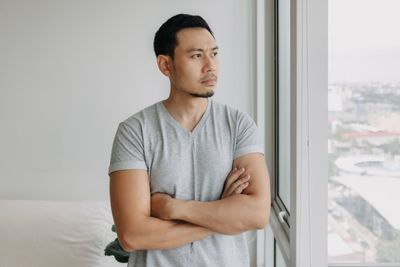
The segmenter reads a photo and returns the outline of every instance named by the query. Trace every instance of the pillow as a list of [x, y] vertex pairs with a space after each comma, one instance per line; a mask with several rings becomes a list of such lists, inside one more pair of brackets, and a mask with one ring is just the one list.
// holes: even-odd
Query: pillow
[[62, 201], [4, 200], [0, 200], [0, 267], [97, 267], [102, 266], [106, 267], [127, 266], [119, 263], [112, 257], [104, 256], [104, 247], [116, 238], [116, 234], [111, 231], [113, 221], [109, 203], [105, 201], [72, 201], [68, 202]]

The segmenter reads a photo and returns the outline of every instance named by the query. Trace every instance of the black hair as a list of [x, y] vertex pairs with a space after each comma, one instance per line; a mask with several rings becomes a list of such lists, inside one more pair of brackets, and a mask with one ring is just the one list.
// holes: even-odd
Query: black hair
[[207, 30], [214, 37], [213, 33], [206, 21], [200, 16], [196, 15], [183, 14], [179, 14], [169, 18], [165, 23], [164, 22], [156, 33], [154, 39], [154, 51], [156, 56], [161, 55], [167, 55], [174, 59], [174, 50], [178, 44], [177, 37], [177, 33], [181, 30], [187, 28], [203, 28]]

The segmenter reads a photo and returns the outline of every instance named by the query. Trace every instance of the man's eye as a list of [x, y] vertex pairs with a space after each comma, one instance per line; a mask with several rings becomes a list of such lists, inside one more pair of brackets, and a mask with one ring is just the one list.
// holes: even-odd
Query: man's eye
[[192, 58], [200, 58], [201, 56], [201, 54], [196, 54], [192, 55]]
[[218, 52], [213, 52], [213, 54], [212, 54], [214, 57], [218, 55]]

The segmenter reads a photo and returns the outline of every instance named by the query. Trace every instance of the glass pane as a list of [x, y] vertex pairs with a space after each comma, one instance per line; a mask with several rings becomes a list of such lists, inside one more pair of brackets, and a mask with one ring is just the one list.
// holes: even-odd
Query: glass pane
[[281, 252], [279, 247], [276, 242], [275, 240], [274, 244], [275, 248], [275, 267], [285, 267], [287, 266], [284, 260]]
[[290, 0], [279, 0], [278, 3], [278, 79], [278, 91], [278, 153], [278, 195], [288, 210], [290, 210], [290, 144], [291, 146], [290, 139], [290, 91]]
[[400, 263], [400, 213], [397, 209], [400, 198], [400, 34], [398, 34], [400, 1], [396, 0], [329, 0], [329, 55], [328, 120], [330, 129], [328, 142], [329, 164], [328, 205], [328, 247], [329, 263]]

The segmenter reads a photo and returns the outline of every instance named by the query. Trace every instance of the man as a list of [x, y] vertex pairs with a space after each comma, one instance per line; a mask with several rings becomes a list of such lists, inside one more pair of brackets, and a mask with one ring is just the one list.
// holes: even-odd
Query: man
[[199, 16], [180, 14], [171, 18], [162, 25], [155, 35], [154, 46], [159, 70], [170, 79], [170, 93], [169, 98], [146, 108], [121, 123], [115, 136], [109, 171], [110, 177], [110, 191], [112, 210], [119, 240], [124, 250], [131, 252], [128, 266], [159, 266], [166, 267], [193, 266], [221, 266], [238, 267], [249, 266], [249, 257], [244, 231], [264, 228], [268, 220], [270, 204], [269, 178], [255, 124], [248, 115], [210, 99], [217, 84], [218, 70], [218, 48], [212, 32], [207, 23]]

